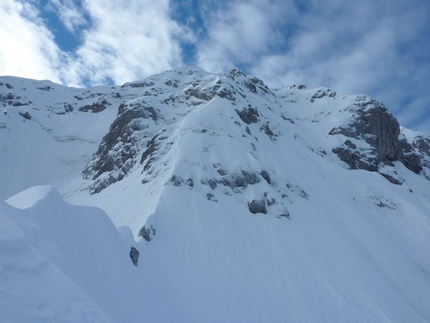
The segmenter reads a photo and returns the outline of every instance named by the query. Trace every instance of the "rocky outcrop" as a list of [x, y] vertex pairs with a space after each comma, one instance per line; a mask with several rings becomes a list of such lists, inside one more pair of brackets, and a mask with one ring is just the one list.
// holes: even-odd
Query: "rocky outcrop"
[[421, 168], [421, 174], [429, 180], [430, 180], [430, 138], [422, 135], [417, 135], [412, 141], [411, 145], [414, 149], [415, 153], [415, 155], [413, 158], [414, 162], [417, 158], [418, 160], [416, 163], [420, 162]]
[[138, 266], [139, 252], [135, 247], [131, 247], [129, 255], [131, 259], [133, 264], [136, 266]]
[[266, 203], [265, 199], [257, 200], [255, 199], [250, 202], [248, 202], [248, 207], [250, 212], [254, 214], [260, 213], [265, 214], [267, 213], [266, 204]]
[[242, 121], [247, 124], [256, 123], [259, 121], [259, 113], [257, 109], [253, 108], [251, 106], [247, 108], [243, 108], [242, 110], [236, 110], [236, 112]]
[[140, 101], [127, 104], [122, 103], [118, 110], [118, 115], [110, 127], [109, 131], [102, 140], [97, 151], [93, 156], [91, 160], [83, 171], [83, 177], [87, 179], [95, 180], [90, 189], [90, 193], [94, 194], [99, 192], [111, 184], [124, 178], [136, 162], [139, 147], [138, 143], [144, 136], [143, 132], [148, 127], [147, 122], [151, 121], [156, 122], [159, 117], [158, 113], [152, 106], [146, 105], [144, 101]]
[[146, 240], [148, 242], [150, 242], [156, 234], [156, 230], [154, 226], [153, 225], [149, 225], [148, 228], [145, 224], [140, 230], [138, 236], [140, 236]]
[[85, 105], [79, 108], [78, 110], [82, 112], [86, 112], [97, 113], [102, 111], [105, 110], [108, 103], [105, 98], [100, 98], [98, 101], [91, 104]]
[[[353, 113], [348, 124], [339, 126], [333, 129], [328, 133], [331, 135], [341, 134], [347, 137], [365, 141], [372, 148], [371, 153], [375, 158], [371, 159], [376, 163], [368, 166], [374, 168], [380, 161], [388, 163], [397, 159], [398, 153], [398, 137], [400, 133], [400, 129], [399, 124], [396, 118], [392, 116], [384, 106], [376, 100], [359, 97], [356, 103], [348, 110]], [[349, 147], [352, 151], [357, 148]]]
[[[422, 171], [421, 157], [413, 146], [407, 141], [405, 137], [400, 135], [400, 128], [397, 119], [388, 112], [388, 111], [382, 104], [375, 100], [360, 96], [354, 105], [344, 110], [352, 114], [348, 123], [334, 128], [329, 133], [329, 135], [343, 135], [351, 139], [345, 140], [343, 144], [332, 149], [335, 154], [352, 169], [362, 169], [370, 171], [378, 172], [394, 184], [401, 184], [401, 180], [380, 170], [385, 169], [384, 165], [392, 166], [394, 161], [400, 161], [409, 169], [418, 174]], [[367, 145], [355, 144], [364, 141]]]

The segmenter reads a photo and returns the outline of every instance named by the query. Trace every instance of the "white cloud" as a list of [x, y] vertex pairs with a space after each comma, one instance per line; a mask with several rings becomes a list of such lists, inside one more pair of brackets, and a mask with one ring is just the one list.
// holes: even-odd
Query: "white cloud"
[[226, 71], [233, 66], [243, 66], [252, 74], [261, 78], [271, 86], [278, 86], [301, 83], [313, 87], [325, 86], [342, 93], [361, 93], [370, 95], [383, 102], [399, 119], [402, 124], [410, 127], [419, 126], [416, 117], [430, 119], [430, 112], [427, 112], [430, 95], [428, 89], [430, 85], [429, 74], [421, 72], [430, 70], [430, 26], [427, 21], [430, 14], [430, 2], [423, 0], [413, 0], [406, 2], [399, 0], [388, 0], [376, 2], [368, 0], [347, 3], [336, 0], [327, 0], [322, 4], [315, 2], [307, 3], [305, 8], [298, 8], [295, 1], [279, 1], [257, 0], [247, 1], [235, 0], [208, 16], [206, 27], [209, 35], [198, 44], [198, 63], [206, 69], [218, 72]]
[[311, 8], [298, 21], [297, 31], [291, 36], [289, 50], [283, 53], [261, 55], [258, 63], [251, 67], [251, 72], [255, 75], [259, 76], [272, 86], [278, 86], [295, 83], [304, 83], [311, 87], [325, 86], [342, 93], [362, 93], [370, 95], [381, 101], [398, 117], [400, 122], [409, 127], [418, 126], [415, 116], [430, 117], [427, 111], [430, 100], [428, 71], [430, 46], [428, 18], [430, 14], [430, 6], [424, 1], [416, 1], [406, 4], [396, 1], [385, 1], [376, 3], [372, 1], [354, 2], [347, 6], [336, 1], [328, 1], [322, 6]]
[[108, 79], [112, 79], [116, 83], [122, 83], [144, 77], [182, 64], [179, 40], [186, 37], [186, 32], [177, 25], [168, 15], [168, 1], [132, 0], [125, 2], [113, 0], [89, 0], [84, 2], [84, 6], [92, 22], [91, 26], [83, 34], [83, 44], [77, 49], [74, 60], [68, 68], [66, 74], [72, 83], [78, 83], [82, 80], [90, 79], [92, 84], [105, 84]]
[[[368, 0], [347, 3], [336, 0], [327, 0], [322, 4], [315, 2], [298, 2], [294, 0], [250, 0], [179, 2], [143, 0], [50, 0], [51, 9], [56, 11], [65, 27], [79, 37], [81, 43], [73, 53], [64, 53], [57, 47], [52, 33], [41, 19], [36, 0], [1, 0], [0, 5], [0, 74], [10, 74], [38, 79], [45, 78], [71, 85], [88, 85], [105, 84], [110, 81], [119, 84], [144, 77], [183, 64], [182, 41], [193, 42], [196, 47], [196, 64], [211, 72], [223, 72], [238, 65], [273, 86], [302, 83], [311, 87], [325, 86], [339, 92], [369, 94], [381, 101], [407, 126], [418, 125], [417, 115], [421, 120], [430, 118], [426, 110], [430, 101], [429, 85], [430, 53], [429, 25], [430, 3], [425, 0], [384, 0], [376, 2]], [[171, 10], [191, 10], [189, 19], [184, 11], [180, 13], [185, 25], [180, 25], [172, 19]]]
[[62, 22], [66, 29], [72, 33], [76, 33], [80, 28], [84, 26], [88, 23], [85, 18], [85, 12], [76, 4], [75, 0], [50, 0], [47, 6], [50, 10], [54, 11], [59, 17], [60, 21]]
[[38, 13], [36, 8], [30, 3], [23, 3], [12, 0], [2, 0], [0, 4], [0, 75], [11, 75], [39, 79], [48, 79], [59, 82], [58, 72], [62, 59], [62, 55], [55, 43], [51, 33], [38, 18]]
[[54, 37], [41, 18], [35, 2], [22, 2], [15, 0], [2, 0], [0, 7], [0, 37], [2, 44], [0, 51], [0, 74], [9, 74], [37, 79], [46, 78], [69, 85], [88, 85], [105, 84], [112, 81], [118, 84], [137, 79], [177, 66], [182, 65], [180, 41], [191, 38], [189, 31], [179, 26], [169, 17], [169, 1], [133, 0], [125, 2], [114, 0], [88, 0], [82, 1], [84, 7], [78, 8], [75, 2], [70, 0], [51, 0], [51, 9], [61, 12], [60, 18], [66, 28], [75, 33], [80, 32], [82, 43], [73, 53], [62, 52], [55, 43]]
[[294, 13], [294, 10], [286, 10], [292, 8], [288, 3], [276, 4], [272, 1], [268, 3], [260, 1], [234, 1], [228, 3], [217, 11], [206, 15], [206, 28], [208, 32], [207, 38], [203, 39], [197, 44], [198, 50], [198, 65], [204, 68], [212, 71], [219, 72], [238, 64], [243, 65], [249, 64], [250, 65], [256, 64], [260, 57], [272, 49], [285, 42], [285, 37], [278, 29], [280, 25]]

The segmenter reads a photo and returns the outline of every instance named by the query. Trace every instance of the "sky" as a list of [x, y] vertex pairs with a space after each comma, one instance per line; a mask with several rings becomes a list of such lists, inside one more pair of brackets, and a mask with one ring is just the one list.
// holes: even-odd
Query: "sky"
[[239, 68], [246, 73], [258, 77], [272, 88], [303, 83], [310, 88], [323, 86], [342, 94], [366, 94], [382, 102], [398, 119], [401, 125], [430, 135], [430, 0], [370, 0], [352, 1], [330, 0], [322, 1], [276, 0], [31, 0], [0, 0], [0, 75], [10, 75], [38, 79], [46, 79], [66, 85], [83, 87], [118, 84], [136, 80], [179, 66], [197, 66], [209, 72], [224, 73], [233, 68]]

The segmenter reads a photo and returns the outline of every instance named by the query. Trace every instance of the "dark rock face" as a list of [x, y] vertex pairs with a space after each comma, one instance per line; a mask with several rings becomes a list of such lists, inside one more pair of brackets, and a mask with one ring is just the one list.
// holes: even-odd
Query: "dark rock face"
[[[314, 103], [317, 99], [320, 99], [324, 97], [334, 98], [336, 96], [336, 92], [332, 92], [328, 89], [325, 90], [321, 89], [320, 89], [311, 97], [310, 102]], [[301, 88], [301, 85], [299, 85], [299, 89], [302, 89], [307, 87], [304, 87], [304, 86]]]
[[156, 234], [156, 230], [151, 224], [149, 227], [143, 226], [140, 230], [138, 236], [142, 236], [147, 242], [150, 242]]
[[261, 175], [266, 181], [270, 186], [271, 183], [271, 179], [270, 175], [267, 171], [263, 170], [261, 173]]
[[186, 99], [193, 97], [200, 100], [207, 101], [211, 100], [217, 96], [221, 98], [229, 100], [233, 102], [237, 100], [235, 96], [236, 92], [233, 87], [227, 87], [220, 79], [212, 86], [206, 86], [203, 82], [197, 81], [192, 83], [190, 87], [185, 91]]
[[342, 134], [348, 137], [363, 140], [376, 150], [377, 158], [381, 161], [395, 161], [398, 154], [398, 138], [400, 131], [399, 123], [396, 118], [392, 116], [382, 104], [375, 100], [371, 99], [357, 102], [351, 109], [355, 110], [349, 124], [340, 126], [331, 130], [330, 135]]
[[417, 174], [419, 174], [422, 170], [421, 158], [415, 150], [415, 148], [405, 139], [407, 138], [402, 138], [398, 143], [399, 147], [399, 151], [398, 156], [399, 160], [410, 170]]
[[140, 164], [144, 164], [144, 171], [148, 170], [151, 166], [153, 161], [153, 155], [158, 148], [159, 147], [159, 143], [157, 140], [161, 134], [162, 132], [161, 133], [157, 133], [147, 144], [147, 148], [146, 149], [143, 153], [141, 157]]
[[263, 81], [255, 77], [249, 77], [239, 69], [232, 69], [228, 74], [228, 75], [232, 80], [236, 80], [238, 83], [242, 83], [243, 86], [250, 92], [254, 94], [269, 94], [271, 93], [269, 88], [265, 85]]
[[360, 149], [356, 149], [349, 147], [346, 143], [342, 146], [333, 148], [332, 152], [336, 154], [339, 158], [341, 160], [347, 164], [351, 169], [362, 169], [370, 171], [377, 171], [378, 169], [379, 160], [376, 156], [377, 154], [375, 149], [366, 149], [368, 150]]
[[27, 110], [26, 112], [22, 113], [24, 112], [19, 112], [19, 115], [23, 117], [24, 119], [31, 120], [32, 117], [31, 116]]
[[390, 165], [394, 161], [398, 160], [402, 150], [398, 140], [400, 132], [399, 124], [396, 118], [392, 116], [382, 104], [375, 100], [364, 97], [358, 97], [355, 104], [347, 110], [353, 112], [349, 123], [332, 129], [329, 133], [331, 135], [341, 134], [347, 137], [352, 138], [366, 142], [370, 146], [367, 148], [359, 148], [349, 139], [345, 141], [343, 145], [333, 148], [332, 151], [334, 153], [352, 169], [362, 169], [370, 171], [378, 171], [378, 166], [381, 162]]
[[129, 255], [132, 261], [135, 266], [138, 266], [139, 252], [135, 247], [131, 247]]
[[261, 180], [260, 174], [251, 170], [242, 170], [235, 172], [229, 173], [223, 166], [216, 162], [213, 166], [221, 177], [220, 179], [203, 179], [199, 182], [204, 185], [207, 185], [213, 190], [217, 188], [219, 184], [231, 188], [233, 192], [239, 192], [244, 189], [248, 187], [248, 185], [253, 185], [259, 183]]
[[430, 138], [420, 135], [413, 139], [412, 144], [411, 144], [414, 149], [416, 154], [420, 160], [420, 164], [422, 167], [422, 175], [426, 177], [429, 181], [430, 179]]
[[90, 105], [86, 105], [79, 108], [78, 110], [82, 112], [86, 112], [97, 113], [102, 111], [106, 109], [106, 105], [108, 105], [108, 102], [104, 99], [102, 99]]
[[191, 190], [194, 186], [194, 182], [192, 178], [187, 178], [189, 179], [185, 180], [180, 177], [176, 175], [172, 175], [172, 176], [170, 179], [170, 181], [173, 185], [174, 186], [180, 187], [181, 186], [184, 184], [190, 188]]
[[430, 139], [422, 136], [416, 136], [411, 143], [400, 132], [399, 122], [388, 111], [383, 105], [376, 101], [365, 97], [358, 97], [357, 102], [346, 110], [354, 112], [353, 113], [349, 123], [332, 129], [328, 134], [335, 135], [341, 134], [347, 137], [366, 142], [370, 146], [367, 148], [359, 148], [349, 138], [340, 146], [333, 148], [332, 151], [334, 153], [352, 169], [361, 169], [378, 172], [393, 184], [402, 184], [402, 180], [398, 179], [395, 174], [380, 172], [381, 165], [392, 166], [394, 161], [399, 161], [405, 165], [408, 169], [417, 174], [421, 174], [430, 180]]
[[[153, 107], [145, 105], [145, 102], [135, 102], [128, 105], [122, 104], [120, 105], [117, 117], [111, 125], [109, 131], [103, 138], [97, 151], [93, 156], [91, 160], [83, 171], [83, 177], [87, 179], [97, 180], [90, 188], [90, 194], [98, 193], [111, 184], [124, 178], [136, 162], [137, 155], [139, 150], [138, 143], [138, 133], [146, 129], [146, 123], [150, 118], [155, 122], [159, 117], [157, 112]], [[103, 173], [109, 175], [99, 179]], [[142, 155], [141, 162], [147, 159]], [[151, 152], [147, 152], [148, 157]]]
[[250, 212], [254, 214], [260, 213], [265, 214], [267, 213], [266, 204], [266, 203], [265, 199], [259, 200], [258, 200], [255, 199], [250, 202], [248, 202], [248, 207]]
[[380, 174], [384, 177], [390, 182], [393, 184], [398, 185], [400, 185], [404, 183], [397, 178], [388, 174]]
[[130, 82], [126, 83], [120, 87], [123, 88], [128, 88], [126, 87], [137, 88], [150, 87], [154, 85], [154, 83], [153, 82], [145, 81], [139, 81], [135, 82]]
[[245, 108], [239, 111], [240, 110], [236, 110], [237, 114], [238, 114], [242, 121], [249, 125], [249, 124], [254, 123], [256, 123], [260, 120], [258, 119], [259, 115], [258, 110], [254, 108], [250, 107], [249, 108]]

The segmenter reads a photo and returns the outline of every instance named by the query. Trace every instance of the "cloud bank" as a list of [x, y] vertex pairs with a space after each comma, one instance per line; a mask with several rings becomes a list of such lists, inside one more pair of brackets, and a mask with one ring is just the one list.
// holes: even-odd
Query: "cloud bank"
[[[196, 65], [213, 72], [225, 72], [234, 66], [263, 79], [272, 87], [301, 83], [312, 87], [325, 86], [342, 93], [364, 93], [373, 96], [384, 103], [404, 125], [430, 134], [430, 26], [428, 22], [430, 15], [430, 3], [426, 0], [393, 0], [346, 2], [335, 0], [302, 2], [294, 0], [235, 0], [231, 1], [197, 0], [128, 0], [55, 0], [33, 1], [3, 0], [0, 5], [0, 73], [40, 79], [48, 79], [68, 85], [87, 86], [125, 82], [142, 78], [161, 71], [186, 64]], [[65, 31], [77, 40], [73, 50], [66, 51], [60, 48], [61, 34], [48, 18], [47, 13], [55, 14]]]

